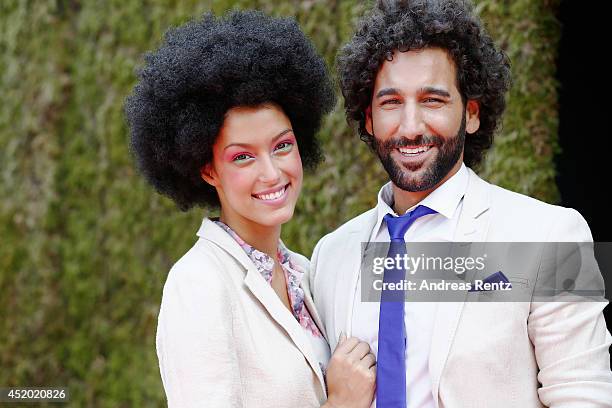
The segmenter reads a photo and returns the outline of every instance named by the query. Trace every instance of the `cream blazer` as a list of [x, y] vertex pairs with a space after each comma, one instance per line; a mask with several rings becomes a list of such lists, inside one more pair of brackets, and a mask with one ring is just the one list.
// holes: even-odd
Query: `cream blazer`
[[[440, 302], [436, 313], [429, 358], [429, 370], [435, 407], [440, 408], [470, 407], [477, 408], [517, 408], [566, 407], [595, 408], [612, 407], [612, 376], [609, 350], [612, 340], [602, 313], [607, 301], [595, 302], [496, 302]], [[591, 233], [584, 219], [575, 210], [551, 205], [489, 184], [469, 169], [469, 179], [454, 242], [592, 242]], [[333, 350], [340, 332], [351, 333], [352, 312], [360, 268], [362, 242], [368, 242], [377, 219], [375, 210], [370, 210], [348, 222], [319, 241], [311, 259], [310, 287]], [[537, 280], [526, 267], [521, 276], [508, 276], [509, 280], [518, 284]], [[515, 265], [524, 260], [512, 259]]]
[[[212, 221], [205, 218], [198, 232], [199, 240], [172, 268], [165, 283], [158, 321], [156, 343], [162, 381], [170, 407], [319, 407], [327, 399], [324, 378], [307, 334], [255, 267], [245, 252], [230, 235]], [[323, 327], [310, 296], [307, 275], [302, 283], [305, 294], [305, 304], [323, 334]], [[306, 272], [309, 266], [307, 259], [297, 254], [292, 254]]]

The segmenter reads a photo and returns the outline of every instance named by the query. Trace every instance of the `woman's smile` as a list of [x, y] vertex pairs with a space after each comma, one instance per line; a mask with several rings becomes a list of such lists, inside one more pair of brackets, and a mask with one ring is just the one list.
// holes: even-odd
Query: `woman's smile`
[[268, 205], [275, 205], [284, 204], [286, 198], [288, 194], [288, 190], [292, 183], [288, 183], [276, 188], [266, 190], [262, 192], [251, 195], [256, 199], [261, 201]]

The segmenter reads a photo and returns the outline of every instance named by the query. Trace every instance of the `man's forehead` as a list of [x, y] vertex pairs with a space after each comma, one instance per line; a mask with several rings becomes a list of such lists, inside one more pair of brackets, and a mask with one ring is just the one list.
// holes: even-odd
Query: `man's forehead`
[[449, 88], [456, 84], [456, 70], [454, 62], [445, 50], [438, 48], [426, 48], [422, 50], [414, 50], [403, 52], [396, 51], [393, 55], [393, 59], [384, 61], [379, 70], [376, 77], [375, 88], [375, 95], [381, 88], [410, 89], [415, 91], [429, 87], [440, 88]]

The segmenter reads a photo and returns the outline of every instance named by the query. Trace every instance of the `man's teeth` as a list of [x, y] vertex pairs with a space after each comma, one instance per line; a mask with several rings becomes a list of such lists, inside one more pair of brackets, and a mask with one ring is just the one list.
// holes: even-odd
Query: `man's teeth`
[[286, 187], [283, 187], [283, 188], [274, 193], [267, 194], [261, 195], [256, 195], [256, 197], [262, 200], [272, 200], [280, 198], [284, 193], [286, 189]]
[[428, 145], [430, 146], [424, 146], [413, 148], [407, 148], [401, 147], [397, 149], [403, 154], [410, 154], [412, 155], [421, 153], [426, 151], [430, 149], [432, 146]]

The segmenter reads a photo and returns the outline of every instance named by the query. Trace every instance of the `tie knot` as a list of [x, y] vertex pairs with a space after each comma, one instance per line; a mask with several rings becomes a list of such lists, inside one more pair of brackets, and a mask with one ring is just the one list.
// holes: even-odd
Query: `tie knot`
[[423, 205], [419, 205], [412, 211], [399, 217], [395, 217], [391, 214], [386, 214], [384, 217], [389, 233], [392, 242], [404, 242], [404, 236], [407, 230], [408, 230], [415, 220], [425, 215], [434, 214], [438, 212]]

